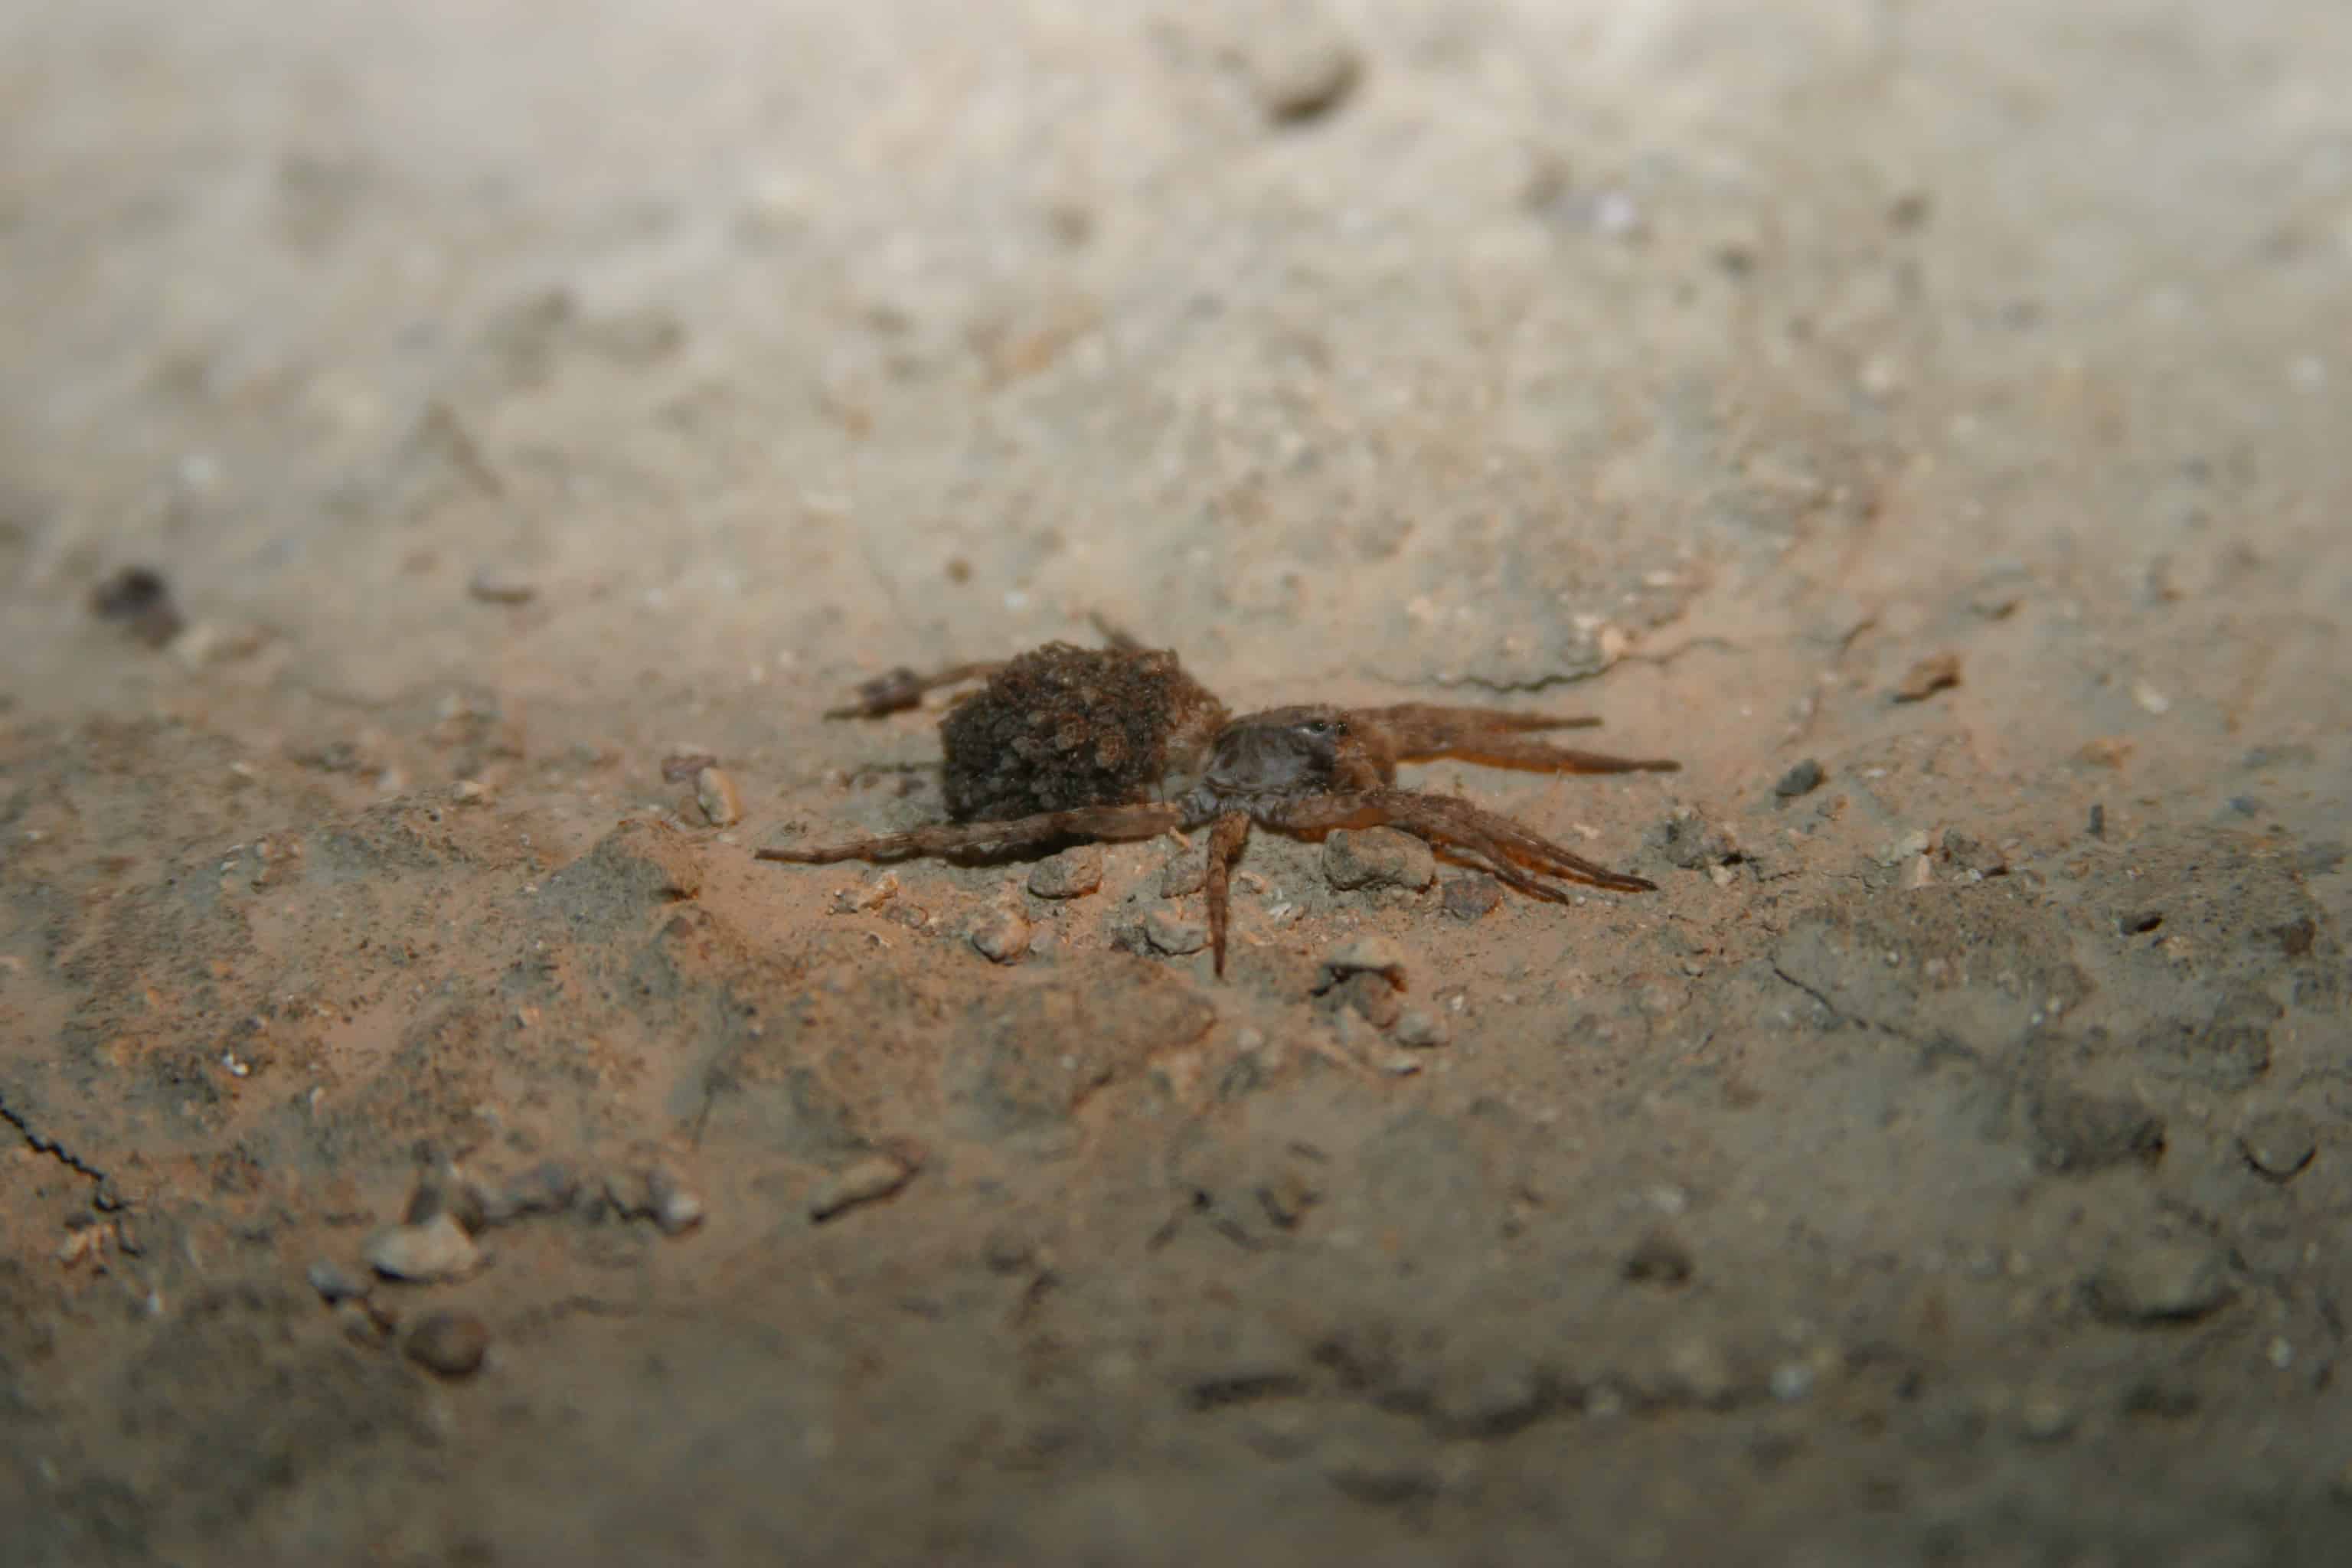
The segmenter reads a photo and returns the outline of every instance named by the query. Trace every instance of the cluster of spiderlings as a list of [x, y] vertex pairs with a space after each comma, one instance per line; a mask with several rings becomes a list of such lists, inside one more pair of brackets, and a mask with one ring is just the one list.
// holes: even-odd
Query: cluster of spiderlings
[[1185, 673], [1172, 653], [1087, 649], [1055, 642], [1015, 658], [992, 676], [982, 689], [951, 709], [941, 723], [945, 802], [953, 821], [997, 820], [1094, 805], [1151, 800], [1168, 766], [1169, 740], [1183, 719], [1215, 700]]

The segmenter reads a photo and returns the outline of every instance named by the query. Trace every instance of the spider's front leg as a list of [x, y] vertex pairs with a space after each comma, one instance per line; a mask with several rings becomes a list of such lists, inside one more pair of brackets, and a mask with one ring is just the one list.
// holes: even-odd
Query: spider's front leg
[[1247, 837], [1252, 820], [1245, 812], [1227, 812], [1213, 821], [1206, 850], [1204, 879], [1215, 975], [1223, 978], [1227, 943], [1230, 867]]
[[1675, 761], [1630, 759], [1557, 746], [1531, 737], [1531, 732], [1559, 729], [1594, 727], [1601, 721], [1595, 718], [1527, 714], [1489, 708], [1406, 704], [1360, 710], [1350, 716], [1386, 733], [1398, 761], [1420, 761], [1444, 756], [1486, 765], [1548, 771], [1601, 773], [1677, 771], [1680, 764]]
[[1529, 874], [1529, 869], [1556, 877], [1571, 878], [1618, 891], [1655, 891], [1655, 883], [1605, 868], [1538, 835], [1509, 819], [1454, 797], [1391, 789], [1306, 798], [1261, 817], [1267, 826], [1297, 832], [1318, 832], [1339, 827], [1393, 826], [1437, 845], [1465, 850], [1478, 857], [1496, 878], [1522, 892], [1560, 902], [1568, 897], [1558, 887]]
[[1182, 813], [1171, 805], [1150, 804], [1086, 807], [1006, 820], [937, 825], [897, 834], [814, 848], [770, 847], [758, 850], [755, 858], [793, 863], [814, 864], [1002, 851], [1053, 842], [1059, 839], [1104, 840], [1147, 838], [1178, 825]]

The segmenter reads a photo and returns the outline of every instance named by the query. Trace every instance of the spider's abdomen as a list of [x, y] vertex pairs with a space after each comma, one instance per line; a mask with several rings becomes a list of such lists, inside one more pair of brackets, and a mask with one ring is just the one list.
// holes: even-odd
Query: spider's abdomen
[[977, 694], [950, 710], [941, 723], [945, 801], [954, 821], [994, 821], [1086, 806], [1137, 803], [1156, 798], [1170, 770], [1190, 763], [1224, 718], [1222, 705], [1183, 670], [1174, 654], [1164, 650], [1087, 649], [1055, 642], [1015, 658], [996, 672]]

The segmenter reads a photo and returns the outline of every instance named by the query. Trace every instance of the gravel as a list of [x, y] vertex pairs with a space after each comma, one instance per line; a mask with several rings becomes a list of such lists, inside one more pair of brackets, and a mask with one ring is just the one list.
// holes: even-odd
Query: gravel
[[1434, 857], [1429, 846], [1418, 837], [1386, 826], [1358, 830], [1336, 829], [1326, 837], [1321, 863], [1326, 879], [1335, 889], [1363, 889], [1391, 888], [1418, 890], [1431, 887], [1436, 877]]
[[472, 1313], [452, 1310], [436, 1310], [424, 1317], [410, 1334], [405, 1346], [406, 1354], [415, 1363], [446, 1378], [467, 1377], [480, 1370], [491, 1338], [486, 1326]]
[[394, 1226], [373, 1234], [363, 1246], [363, 1257], [371, 1268], [387, 1279], [421, 1283], [440, 1282], [462, 1279], [480, 1266], [481, 1252], [461, 1224], [452, 1215], [442, 1211], [421, 1224]]

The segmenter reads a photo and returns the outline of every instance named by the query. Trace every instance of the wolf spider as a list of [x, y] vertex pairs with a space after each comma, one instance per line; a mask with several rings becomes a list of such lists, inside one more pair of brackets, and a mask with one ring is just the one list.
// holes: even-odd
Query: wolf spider
[[1614, 891], [1654, 891], [1654, 882], [1603, 867], [1462, 798], [1395, 788], [1396, 764], [1445, 756], [1493, 766], [1559, 772], [1675, 771], [1675, 761], [1628, 759], [1554, 746], [1535, 732], [1595, 725], [1601, 721], [1412, 703], [1356, 710], [1313, 703], [1235, 716], [1180, 667], [1177, 657], [1105, 628], [1111, 646], [1095, 650], [1055, 642], [1002, 662], [960, 665], [928, 676], [902, 668], [859, 688], [853, 700], [826, 717], [877, 717], [918, 705], [925, 691], [984, 677], [985, 685], [951, 706], [940, 723], [948, 823], [814, 848], [763, 847], [757, 858], [802, 864], [999, 852], [1062, 842], [1143, 839], [1171, 829], [1208, 826], [1205, 884], [1215, 973], [1223, 976], [1227, 943], [1229, 872], [1253, 826], [1309, 837], [1335, 829], [1390, 825], [1476, 862], [1512, 889], [1560, 902], [1569, 896], [1549, 878], [1572, 878]]

